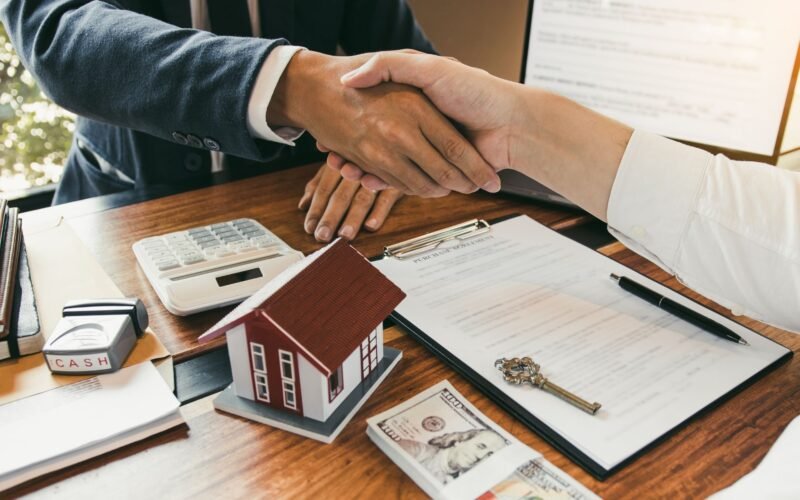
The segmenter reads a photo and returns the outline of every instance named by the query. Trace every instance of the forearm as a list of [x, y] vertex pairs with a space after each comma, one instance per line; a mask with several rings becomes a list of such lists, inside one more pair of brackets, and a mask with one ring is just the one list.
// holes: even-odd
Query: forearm
[[609, 230], [627, 246], [661, 266], [691, 288], [729, 308], [737, 315], [746, 315], [788, 329], [800, 331], [797, 312], [800, 307], [800, 273], [798, 215], [800, 211], [800, 174], [758, 163], [735, 161], [638, 130], [633, 136], [622, 160], [609, 202]]
[[45, 1], [13, 0], [4, 3], [0, 12], [23, 62], [37, 79], [44, 91], [60, 105], [85, 117], [144, 132], [170, 141], [175, 130], [215, 139], [222, 146], [223, 151], [254, 159], [264, 156], [260, 145], [250, 137], [247, 127], [247, 108], [249, 91], [264, 59], [274, 46], [285, 42], [233, 37], [218, 37], [208, 33], [179, 28], [142, 14], [122, 9], [102, 1], [58, 0]]
[[510, 132], [509, 151], [510, 167], [531, 177], [564, 196], [602, 220], [607, 221], [608, 201], [620, 162], [632, 133], [632, 129], [557, 95], [534, 88], [515, 86], [515, 91], [519, 93], [520, 101]]

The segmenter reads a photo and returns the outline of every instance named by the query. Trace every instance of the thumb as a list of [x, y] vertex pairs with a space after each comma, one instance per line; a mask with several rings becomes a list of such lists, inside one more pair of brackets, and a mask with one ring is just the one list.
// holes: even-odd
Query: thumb
[[409, 85], [423, 89], [434, 83], [437, 77], [436, 63], [440, 58], [429, 54], [411, 53], [403, 51], [377, 53], [360, 67], [342, 76], [341, 81], [344, 85], [353, 88], [365, 88], [374, 86], [384, 82], [392, 82]]

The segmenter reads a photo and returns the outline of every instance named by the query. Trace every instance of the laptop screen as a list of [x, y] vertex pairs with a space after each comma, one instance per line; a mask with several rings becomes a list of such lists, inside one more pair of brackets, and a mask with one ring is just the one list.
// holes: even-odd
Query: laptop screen
[[772, 0], [761, 2], [744, 0], [533, 0], [529, 22], [523, 66], [523, 83], [551, 90], [631, 126], [728, 154], [734, 158], [776, 162], [797, 70], [798, 42], [800, 38], [800, 0]]

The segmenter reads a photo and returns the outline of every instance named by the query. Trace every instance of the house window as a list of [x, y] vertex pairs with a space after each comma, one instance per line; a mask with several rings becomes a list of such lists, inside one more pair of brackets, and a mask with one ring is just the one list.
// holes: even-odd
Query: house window
[[334, 400], [338, 394], [342, 393], [343, 387], [343, 365], [340, 365], [338, 369], [329, 377], [329, 402]]
[[282, 378], [287, 379], [294, 380], [294, 373], [293, 356], [291, 352], [280, 350], [279, 353], [280, 357], [282, 374]]
[[266, 402], [270, 402], [269, 396], [269, 392], [266, 374], [256, 373], [254, 375], [255, 378], [256, 394], [257, 399]]
[[263, 345], [252, 342], [250, 344], [251, 359], [253, 370], [254, 381], [256, 390], [256, 398], [261, 401], [268, 402], [270, 401], [268, 384], [266, 360], [264, 354], [264, 349]]
[[377, 330], [375, 330], [362, 342], [360, 348], [362, 372], [362, 379], [365, 379], [377, 366]]
[[288, 408], [297, 410], [295, 391], [295, 386], [294, 382], [283, 380], [283, 387], [284, 405]]
[[284, 406], [291, 409], [297, 409], [294, 371], [293, 354], [287, 351], [279, 350], [279, 356], [281, 367], [281, 372]]

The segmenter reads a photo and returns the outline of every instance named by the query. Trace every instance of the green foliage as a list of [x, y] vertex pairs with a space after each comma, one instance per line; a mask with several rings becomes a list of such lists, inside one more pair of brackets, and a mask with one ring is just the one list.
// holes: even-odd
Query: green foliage
[[74, 130], [74, 115], [53, 104], [40, 90], [30, 73], [23, 67], [9, 40], [4, 26], [0, 23], [0, 192], [18, 191], [59, 181], [66, 160]]

